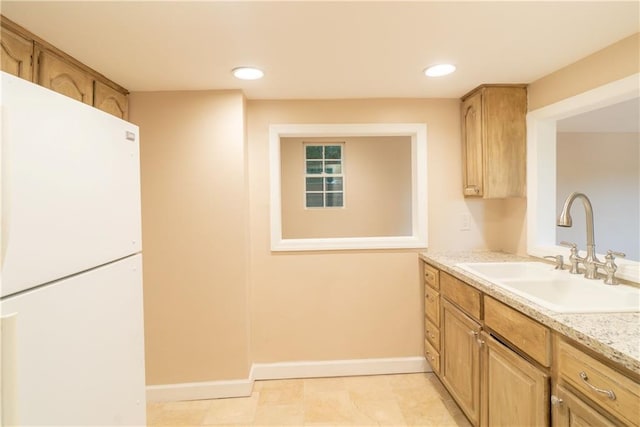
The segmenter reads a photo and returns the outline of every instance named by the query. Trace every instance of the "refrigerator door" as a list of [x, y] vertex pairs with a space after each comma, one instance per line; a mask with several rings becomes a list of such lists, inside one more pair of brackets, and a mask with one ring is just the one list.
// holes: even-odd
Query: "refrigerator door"
[[7, 295], [80, 272], [141, 251], [139, 144], [137, 126], [52, 91], [2, 72], [1, 76], [2, 126], [2, 236], [1, 246], [2, 276], [2, 297]]
[[142, 280], [142, 255], [136, 255], [58, 282], [3, 299], [0, 304], [5, 323], [10, 318], [11, 331], [2, 334], [3, 353], [14, 354], [11, 378], [1, 378], [5, 387], [12, 391], [5, 406], [14, 409], [12, 416], [17, 425], [114, 426], [120, 425], [137, 426], [145, 425], [145, 397]]

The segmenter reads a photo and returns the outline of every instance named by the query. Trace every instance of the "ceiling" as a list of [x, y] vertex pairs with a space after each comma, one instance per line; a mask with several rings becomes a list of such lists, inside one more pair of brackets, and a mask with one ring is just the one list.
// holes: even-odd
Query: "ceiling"
[[[471, 1], [465, 2], [403, 1], [287, 1], [137, 1], [2, 1], [2, 14], [33, 32], [131, 91], [242, 89], [249, 99], [297, 99], [402, 97], [422, 98], [459, 97], [481, 83], [529, 83], [554, 71], [639, 31], [640, 2]], [[236, 80], [229, 70], [239, 65], [255, 65], [265, 70], [264, 80], [245, 82]], [[458, 66], [457, 72], [448, 77], [428, 78], [421, 73], [426, 66], [441, 62], [451, 62]]]

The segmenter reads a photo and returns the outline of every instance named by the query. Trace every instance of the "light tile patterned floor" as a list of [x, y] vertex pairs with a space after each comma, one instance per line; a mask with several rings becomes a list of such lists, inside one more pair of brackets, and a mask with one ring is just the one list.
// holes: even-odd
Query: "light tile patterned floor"
[[274, 426], [407, 426], [470, 427], [469, 423], [436, 377], [430, 373], [393, 375], [262, 381], [256, 381], [251, 397], [178, 402], [148, 403], [147, 408], [148, 426], [202, 426], [213, 425]]

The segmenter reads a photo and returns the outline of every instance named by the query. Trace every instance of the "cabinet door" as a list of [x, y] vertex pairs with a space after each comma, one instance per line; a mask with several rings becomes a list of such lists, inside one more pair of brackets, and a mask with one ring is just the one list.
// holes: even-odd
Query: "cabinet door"
[[37, 79], [37, 83], [45, 87], [72, 98], [87, 104], [93, 105], [93, 77], [81, 69], [64, 60], [48, 51], [37, 49], [38, 64]]
[[94, 106], [99, 109], [122, 119], [127, 120], [128, 118], [128, 101], [126, 95], [97, 80], [94, 82]]
[[602, 415], [591, 407], [577, 396], [558, 384], [554, 393], [555, 401], [553, 405], [552, 416], [554, 427], [586, 427], [590, 426], [611, 427], [616, 427], [622, 425], [615, 423]]
[[484, 181], [483, 196], [492, 198], [521, 197], [526, 196], [526, 124], [527, 98], [526, 89], [522, 87], [486, 87], [482, 93], [482, 127], [484, 141], [483, 150]]
[[483, 196], [483, 156], [482, 113], [482, 91], [481, 91], [465, 100], [462, 104], [462, 143], [463, 165], [463, 192], [465, 196]]
[[32, 65], [33, 42], [22, 37], [3, 27], [1, 31], [0, 43], [1, 69], [6, 72], [27, 80], [31, 81], [33, 68]]
[[524, 359], [483, 331], [482, 335], [483, 349], [482, 426], [492, 427], [530, 426], [549, 427], [549, 383], [548, 376]]
[[448, 301], [443, 299], [442, 323], [441, 330], [442, 339], [441, 364], [441, 374], [442, 380], [458, 404], [473, 424], [478, 426], [480, 410], [480, 352], [479, 341], [480, 325], [462, 312]]

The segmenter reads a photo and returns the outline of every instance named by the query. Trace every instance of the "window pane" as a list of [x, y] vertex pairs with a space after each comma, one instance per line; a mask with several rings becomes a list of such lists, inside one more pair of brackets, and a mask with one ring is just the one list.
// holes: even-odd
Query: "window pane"
[[306, 149], [306, 159], [322, 159], [322, 152], [323, 146], [309, 146], [309, 145], [305, 147]]
[[326, 193], [326, 206], [329, 207], [342, 207], [343, 205], [343, 194], [344, 193], [341, 192], [337, 193]]
[[326, 161], [325, 164], [325, 173], [330, 174], [342, 174], [342, 162], [340, 161], [333, 160], [331, 161]]
[[323, 207], [323, 193], [307, 193], [306, 196], [306, 207]]
[[342, 191], [343, 189], [343, 179], [340, 177], [328, 177], [330, 178], [325, 178], [326, 182], [326, 191]]
[[323, 191], [323, 178], [306, 178], [306, 191]]
[[307, 161], [306, 166], [306, 173], [309, 174], [321, 174], [323, 171], [323, 162], [321, 161]]
[[325, 146], [325, 158], [328, 159], [341, 159], [341, 148], [343, 148], [339, 145], [335, 145], [337, 146]]

